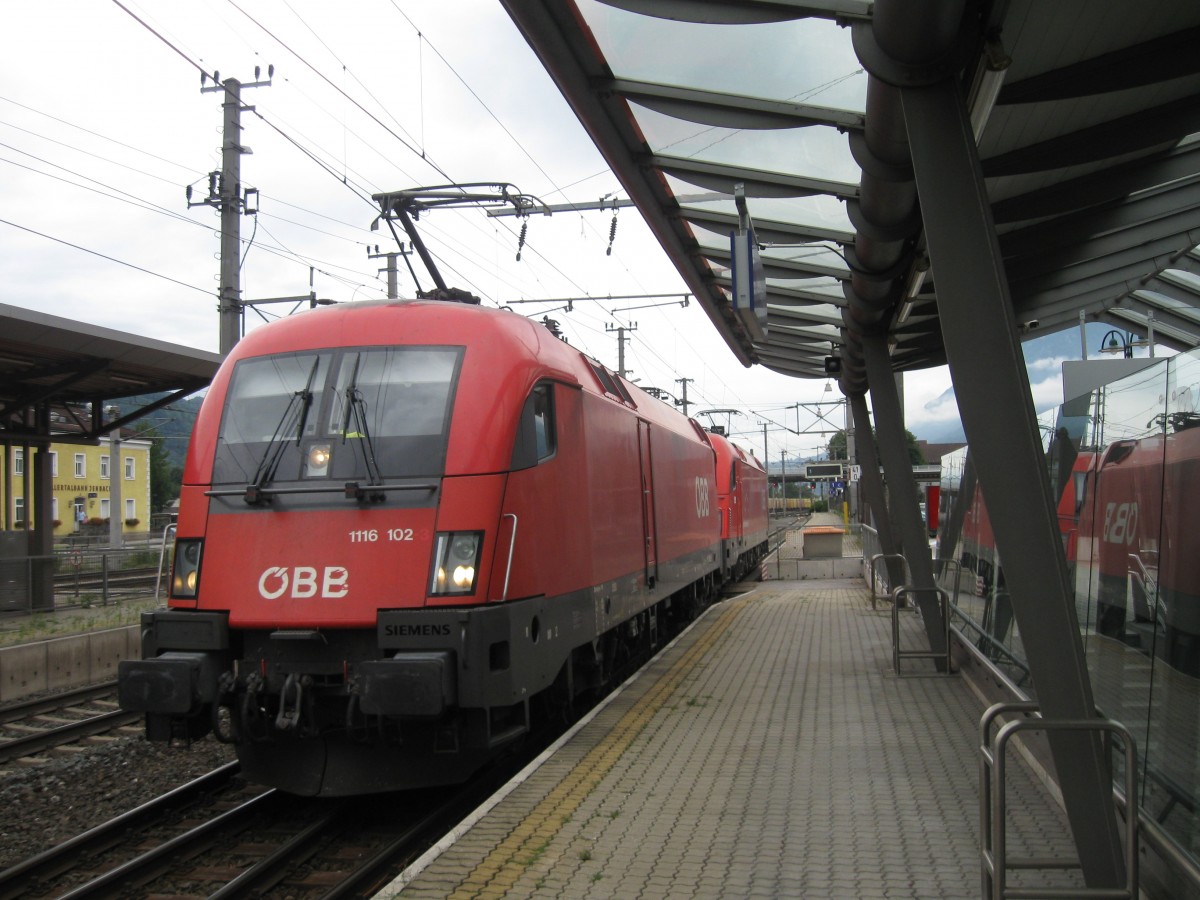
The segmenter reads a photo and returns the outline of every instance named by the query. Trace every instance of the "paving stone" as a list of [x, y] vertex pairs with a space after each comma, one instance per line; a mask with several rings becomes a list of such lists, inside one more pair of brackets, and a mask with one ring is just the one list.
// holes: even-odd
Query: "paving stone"
[[[872, 610], [863, 582], [764, 582], [753, 595], [718, 605], [532, 776], [418, 876], [404, 896], [430, 896], [429, 886], [452, 884], [483, 897], [493, 875], [507, 865], [521, 873], [509, 896], [618, 897], [976, 897], [979, 891], [976, 725], [983, 707], [961, 678], [897, 678], [891, 673], [890, 614]], [[1012, 855], [1073, 855], [1066, 819], [1022, 765], [1011, 766], [1009, 839]], [[902, 615], [903, 639], [915, 645], [922, 639], [919, 618]], [[542, 816], [527, 847], [517, 846], [518, 827], [533, 816]], [[537, 862], [529, 864], [533, 844], [547, 845]], [[570, 794], [571, 822], [561, 816]]]

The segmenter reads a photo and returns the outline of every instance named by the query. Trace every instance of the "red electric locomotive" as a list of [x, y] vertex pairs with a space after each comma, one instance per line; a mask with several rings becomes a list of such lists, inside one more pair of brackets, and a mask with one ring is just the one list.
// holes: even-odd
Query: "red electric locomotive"
[[759, 562], [767, 544], [767, 476], [764, 468], [755, 458], [727, 440], [723, 435], [713, 433], [708, 437], [716, 453], [716, 482], [722, 546], [722, 571], [728, 578], [737, 579], [742, 577]]
[[[306, 312], [253, 331], [236, 347], [217, 374], [196, 423], [185, 472], [169, 606], [143, 616], [143, 660], [121, 664], [120, 704], [146, 714], [147, 737], [158, 741], [206, 734], [234, 742], [248, 778], [304, 795], [352, 794], [460, 781], [529, 730], [537, 708], [566, 709], [578, 695], [602, 686], [622, 660], [656, 644], [669, 621], [693, 612], [713, 594], [723, 570], [743, 570], [740, 557], [757, 560], [765, 540], [765, 478], [759, 465], [739, 452], [716, 464], [729, 446], [535, 324], [514, 314], [453, 301], [342, 304]], [[725, 556], [718, 492], [733, 474], [728, 496], [741, 517], [734, 557]]]
[[1200, 570], [1195, 563], [1200, 554], [1200, 538], [1191, 504], [1191, 490], [1200, 476], [1200, 418], [1192, 413], [1177, 413], [1163, 417], [1161, 433], [1136, 440], [1121, 440], [1110, 444], [1087, 472], [1087, 484], [1079, 513], [1077, 594], [1096, 596], [1096, 631], [1158, 656], [1180, 672], [1200, 677]]

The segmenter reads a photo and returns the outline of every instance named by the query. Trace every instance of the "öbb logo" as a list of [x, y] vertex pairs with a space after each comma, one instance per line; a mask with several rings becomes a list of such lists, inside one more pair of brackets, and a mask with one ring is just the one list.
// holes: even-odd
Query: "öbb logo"
[[696, 513], [699, 518], [705, 518], [709, 516], [711, 509], [709, 489], [709, 482], [707, 478], [698, 476], [695, 480]]
[[343, 567], [331, 566], [325, 567], [318, 578], [318, 569], [307, 566], [291, 567], [268, 567], [258, 578], [258, 590], [263, 599], [274, 600], [287, 594], [293, 599], [303, 599], [315, 597], [334, 599], [345, 597], [348, 593], [348, 570]]
[[1106, 505], [1103, 535], [1103, 540], [1111, 543], [1132, 545], [1137, 536], [1138, 514], [1138, 502], [1119, 503], [1110, 503]]

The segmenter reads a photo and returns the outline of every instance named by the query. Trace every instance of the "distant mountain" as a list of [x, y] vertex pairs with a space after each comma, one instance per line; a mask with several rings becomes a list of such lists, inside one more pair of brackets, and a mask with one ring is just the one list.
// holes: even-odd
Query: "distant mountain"
[[[136, 430], [142, 422], [152, 426], [165, 446], [171, 465], [182, 468], [196, 417], [203, 401], [199, 396], [173, 402], [167, 406], [150, 413], [132, 424], [132, 428]], [[160, 399], [166, 394], [149, 394], [122, 399], [118, 404], [126, 414]]]
[[931, 444], [957, 443], [965, 442], [966, 438], [960, 422], [956, 422], [942, 427], [922, 431], [917, 437]]

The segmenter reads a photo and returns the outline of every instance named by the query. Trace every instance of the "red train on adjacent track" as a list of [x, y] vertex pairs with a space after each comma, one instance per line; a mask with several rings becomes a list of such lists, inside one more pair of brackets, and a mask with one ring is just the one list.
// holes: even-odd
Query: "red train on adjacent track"
[[211, 731], [234, 744], [249, 778], [305, 795], [353, 794], [461, 781], [530, 730], [539, 713], [562, 715], [580, 697], [602, 688], [624, 660], [643, 653], [714, 597], [722, 581], [751, 572], [766, 550], [766, 475], [758, 461], [559, 340], [547, 328], [511, 313], [449, 301], [388, 301], [324, 307], [255, 330], [235, 348], [216, 376], [197, 420], [186, 465], [169, 606], [143, 616], [143, 658], [120, 667], [121, 704], [144, 713], [150, 739], [194, 738]]
[[1200, 477], [1200, 417], [1190, 412], [1179, 412], [1159, 417], [1160, 432], [1140, 439], [1115, 441], [1086, 466], [1086, 488], [1079, 503], [1077, 593], [1089, 592], [1097, 599], [1096, 631], [1160, 657], [1176, 670], [1193, 677], [1200, 676], [1200, 567], [1200, 532], [1196, 528], [1191, 492]]
[[[1184, 675], [1200, 678], [1200, 571], [1195, 562], [1200, 555], [1200, 536], [1191, 507], [1191, 488], [1200, 478], [1200, 414], [1177, 411], [1158, 418], [1159, 431], [1137, 439], [1119, 439], [1098, 451], [1085, 449], [1075, 456], [1056, 506], [1066, 560], [1072, 572], [1079, 617], [1095, 633], [1156, 656]], [[960, 561], [963, 569], [975, 573], [978, 593], [989, 594], [999, 585], [997, 609], [988, 626], [997, 640], [1007, 640], [1011, 622], [1000, 564], [982, 493], [977, 485], [964, 515]]]

